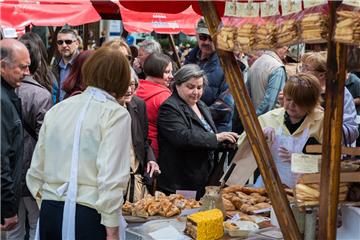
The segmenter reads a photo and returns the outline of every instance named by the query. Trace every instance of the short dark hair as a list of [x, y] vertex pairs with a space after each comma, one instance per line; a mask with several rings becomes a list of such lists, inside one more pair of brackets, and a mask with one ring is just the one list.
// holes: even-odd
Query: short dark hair
[[171, 61], [170, 57], [165, 54], [161, 53], [155, 53], [157, 52], [153, 53], [147, 57], [144, 63], [143, 69], [146, 76], [156, 77], [158, 78], [162, 78], [166, 68], [172, 61]]
[[36, 72], [38, 68], [41, 63], [41, 54], [39, 46], [29, 40], [20, 38], [19, 41], [23, 43], [26, 47], [28, 50], [30, 57], [31, 62], [29, 68], [30, 74], [32, 74], [32, 75]]
[[124, 54], [119, 51], [115, 51], [111, 48], [107, 47], [101, 47], [92, 54], [85, 62], [81, 70], [82, 76], [83, 81], [86, 86], [91, 86], [95, 87], [100, 88], [110, 93], [115, 93], [116, 98], [122, 97], [126, 92], [129, 86], [130, 82], [130, 68], [129, 63], [127, 59]]
[[66, 29], [65, 28], [61, 29], [58, 33], [59, 34], [71, 34], [73, 35], [75, 39], [77, 39], [77, 35], [78, 36], [76, 32], [72, 29]]

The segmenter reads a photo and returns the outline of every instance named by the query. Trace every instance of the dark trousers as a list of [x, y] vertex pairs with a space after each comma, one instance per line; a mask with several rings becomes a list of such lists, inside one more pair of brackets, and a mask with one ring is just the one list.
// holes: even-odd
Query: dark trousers
[[[101, 219], [101, 215], [94, 209], [84, 206], [77, 204], [76, 207], [75, 232], [75, 236], [76, 240], [99, 240], [106, 239], [106, 231], [105, 226], [100, 224]], [[41, 205], [40, 216], [40, 240], [62, 240], [62, 226], [63, 214], [64, 202], [58, 201], [44, 200]]]

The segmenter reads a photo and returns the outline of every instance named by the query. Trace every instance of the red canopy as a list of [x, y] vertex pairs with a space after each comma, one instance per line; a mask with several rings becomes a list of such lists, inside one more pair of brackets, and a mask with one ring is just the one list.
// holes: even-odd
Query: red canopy
[[0, 3], [0, 9], [1, 13], [0, 15], [1, 27], [7, 27], [20, 28], [32, 24], [38, 26], [62, 26], [66, 24], [73, 26], [81, 25], [87, 23], [99, 21], [101, 18], [89, 0], [83, 0], [79, 1], [73, 0], [54, 0], [22, 1], [15, 1], [5, 0]]
[[182, 32], [189, 35], [195, 35], [195, 25], [198, 20], [201, 17], [193, 11], [191, 7], [187, 8], [186, 10], [176, 14], [163, 13], [155, 12], [141, 12], [133, 11], [121, 6], [120, 11], [124, 27], [128, 32], [150, 32], [154, 31], [158, 33], [175, 34]]

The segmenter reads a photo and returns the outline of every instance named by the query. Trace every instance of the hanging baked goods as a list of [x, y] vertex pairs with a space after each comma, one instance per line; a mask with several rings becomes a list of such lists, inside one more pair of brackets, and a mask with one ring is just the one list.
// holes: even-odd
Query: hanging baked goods
[[304, 10], [301, 17], [300, 22], [300, 30], [302, 42], [309, 43], [323, 43], [327, 41], [328, 33], [328, 7], [327, 0], [319, 0], [317, 1], [304, 1]]

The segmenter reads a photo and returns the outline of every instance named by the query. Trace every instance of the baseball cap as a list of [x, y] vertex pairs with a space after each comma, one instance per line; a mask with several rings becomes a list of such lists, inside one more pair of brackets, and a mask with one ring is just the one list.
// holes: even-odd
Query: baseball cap
[[207, 24], [206, 24], [204, 19], [202, 18], [200, 18], [196, 25], [196, 32], [199, 34], [205, 34], [210, 35]]

